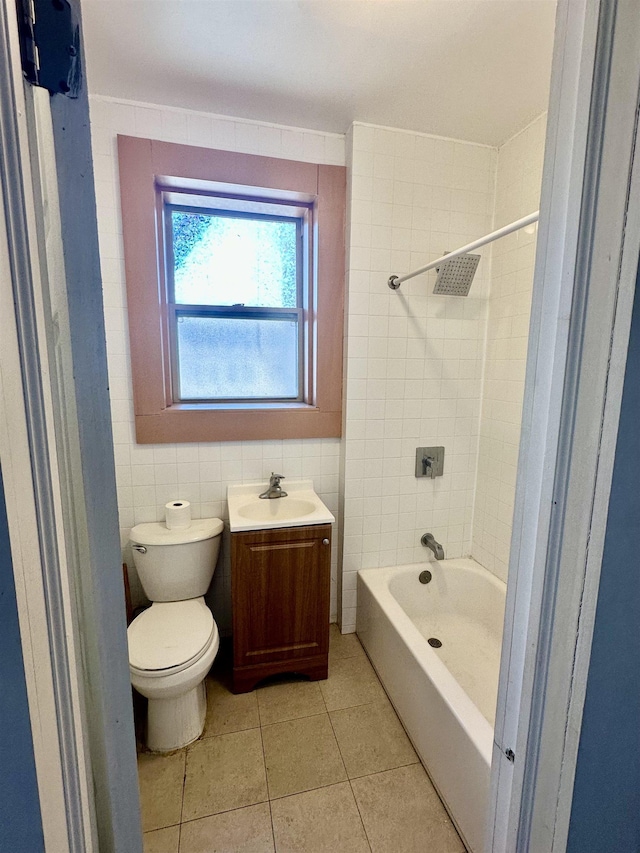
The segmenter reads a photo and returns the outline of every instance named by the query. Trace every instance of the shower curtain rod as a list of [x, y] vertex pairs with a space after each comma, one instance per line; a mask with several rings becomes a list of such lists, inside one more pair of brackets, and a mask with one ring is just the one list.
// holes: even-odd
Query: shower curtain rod
[[388, 282], [389, 289], [397, 290], [403, 282], [432, 269], [447, 261], [464, 254], [520, 229], [537, 221], [539, 217], [539, 210], [530, 214], [480, 238], [479, 239], [445, 255], [435, 260], [415, 271], [400, 277], [393, 275], [389, 277]]

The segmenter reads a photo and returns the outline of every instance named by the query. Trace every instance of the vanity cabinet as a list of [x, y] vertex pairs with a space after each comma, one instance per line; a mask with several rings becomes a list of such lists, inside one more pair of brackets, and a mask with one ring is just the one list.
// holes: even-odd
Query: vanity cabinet
[[271, 675], [291, 672], [307, 675], [313, 680], [326, 678], [328, 673], [328, 648], [329, 640], [331, 524], [231, 533], [232, 604], [233, 612], [233, 689], [235, 693], [248, 692], [260, 680]]

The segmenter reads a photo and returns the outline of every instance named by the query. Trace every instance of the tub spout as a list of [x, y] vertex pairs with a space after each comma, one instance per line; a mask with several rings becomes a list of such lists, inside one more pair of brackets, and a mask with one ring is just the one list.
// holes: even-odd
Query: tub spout
[[425, 533], [421, 538], [421, 544], [431, 550], [437, 560], [443, 560], [445, 556], [442, 545], [435, 540], [434, 536], [430, 533]]

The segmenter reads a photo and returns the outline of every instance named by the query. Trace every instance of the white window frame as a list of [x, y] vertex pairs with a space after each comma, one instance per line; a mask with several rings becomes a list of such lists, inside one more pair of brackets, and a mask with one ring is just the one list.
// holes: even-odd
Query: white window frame
[[[181, 194], [174, 190], [162, 193], [165, 276], [169, 325], [173, 403], [178, 404], [233, 406], [243, 405], [254, 409], [282, 403], [309, 403], [309, 330], [308, 313], [314, 290], [313, 272], [309, 264], [313, 209], [313, 204], [294, 206], [283, 197], [282, 202], [223, 196]], [[294, 222], [296, 226], [296, 307], [277, 308], [231, 305], [177, 303], [175, 297], [173, 245], [171, 215], [173, 210], [195, 213], [199, 210], [211, 216], [239, 216], [243, 218]], [[286, 397], [183, 397], [180, 391], [179, 353], [177, 323], [180, 316], [244, 319], [294, 319], [297, 326], [297, 394]]]

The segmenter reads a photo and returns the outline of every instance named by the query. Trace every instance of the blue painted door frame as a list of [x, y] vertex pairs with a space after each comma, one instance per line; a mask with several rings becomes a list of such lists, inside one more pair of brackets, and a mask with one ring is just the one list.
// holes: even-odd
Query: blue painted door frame
[[27, 698], [10, 543], [2, 476], [0, 469], [0, 729], [0, 850], [15, 853], [37, 853], [44, 850], [44, 843]]
[[591, 655], [576, 771], [567, 853], [638, 853], [640, 849], [640, 560], [639, 556], [640, 524], [640, 294], [636, 288], [624, 385]]

